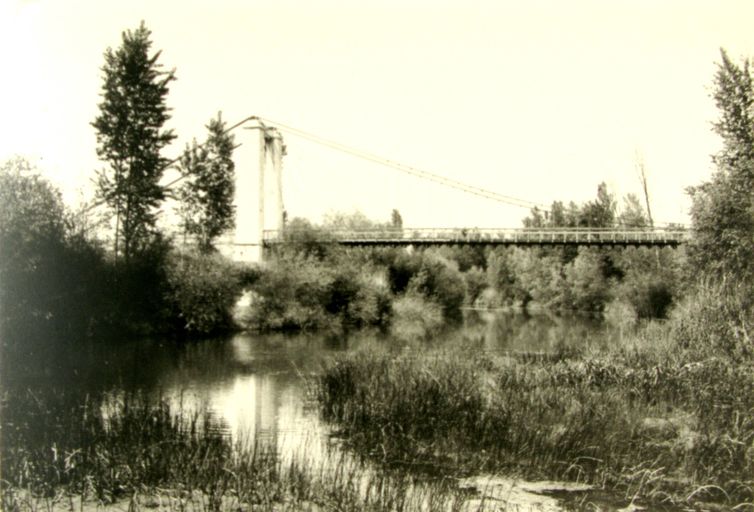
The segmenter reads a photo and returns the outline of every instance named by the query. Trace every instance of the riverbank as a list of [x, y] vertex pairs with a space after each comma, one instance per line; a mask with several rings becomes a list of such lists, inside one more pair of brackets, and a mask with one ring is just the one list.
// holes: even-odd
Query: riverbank
[[[398, 351], [375, 347], [337, 358], [319, 380], [319, 398], [325, 416], [337, 424], [353, 445], [387, 465], [432, 468], [446, 468], [471, 474], [490, 472], [585, 482], [655, 504], [682, 504], [688, 507], [711, 501], [726, 507], [751, 507], [754, 500], [754, 373], [750, 360], [747, 311], [735, 294], [707, 289], [685, 302], [667, 324], [650, 324], [617, 346], [551, 353], [546, 357], [497, 355], [472, 345], [433, 353], [418, 346]], [[739, 289], [738, 298], [746, 300], [747, 292]]]
[[[116, 462], [118, 449], [139, 465], [142, 451], [154, 458], [172, 457], [169, 445], [182, 440], [165, 429], [165, 444], [148, 434], [132, 437], [128, 443], [141, 448], [134, 452], [97, 445], [103, 437], [80, 434], [96, 415], [111, 410], [98, 405], [102, 393], [121, 398], [139, 393], [158, 409], [163, 400], [171, 414], [179, 414], [177, 425], [203, 424], [205, 411], [211, 412], [210, 434], [258, 440], [256, 454], [273, 447], [283, 458], [274, 462], [276, 486], [296, 486], [287, 479], [304, 479], [309, 486], [332, 493], [330, 504], [346, 503], [345, 494], [355, 485], [351, 478], [339, 480], [346, 488], [338, 490], [324, 467], [341, 467], [361, 483], [378, 475], [393, 482], [428, 485], [443, 480], [451, 496], [460, 493], [467, 505], [484, 496], [519, 496], [521, 490], [510, 483], [544, 479], [551, 467], [570, 480], [592, 481], [590, 492], [550, 496], [578, 511], [581, 498], [598, 504], [604, 510], [616, 510], [630, 503], [645, 505], [652, 494], [669, 510], [683, 510], [666, 506], [665, 497], [650, 489], [670, 471], [650, 464], [651, 449], [641, 447], [639, 433], [659, 444], [700, 439], [698, 421], [662, 407], [670, 401], [689, 403], [700, 393], [712, 402], [707, 415], [727, 406], [725, 395], [745, 373], [723, 378], [729, 359], [739, 352], [731, 345], [726, 359], [708, 354], [692, 362], [694, 352], [675, 349], [667, 325], [654, 324], [643, 337], [619, 338], [608, 327], [576, 319], [499, 315], [480, 319], [471, 314], [462, 324], [429, 340], [392, 338], [373, 330], [329, 337], [323, 334], [275, 335], [240, 334], [229, 338], [200, 341], [152, 340], [72, 345], [47, 361], [36, 357], [4, 362], [10, 371], [1, 375], [7, 398], [1, 405], [3, 464], [7, 463], [10, 446], [23, 447], [32, 463], [69, 458], [78, 465], [84, 446], [94, 446], [98, 454]], [[356, 393], [370, 393], [366, 413], [399, 420], [385, 425], [392, 439], [366, 438], [365, 430], [346, 431], [342, 422], [323, 423], [307, 381], [331, 366], [328, 362], [353, 358], [364, 358], [367, 369], [378, 376], [353, 385]], [[645, 465], [636, 465], [630, 486], [600, 477], [600, 467], [589, 477], [589, 460], [569, 461], [568, 453], [600, 449], [601, 434], [612, 437], [617, 456], [632, 457], [631, 451], [620, 452], [622, 437], [610, 433], [610, 417], [624, 411], [645, 415], [645, 421], [633, 421], [637, 451]], [[103, 486], [105, 500], [88, 493], [84, 504], [143, 507], [159, 502], [207, 510], [205, 490], [195, 489], [192, 505], [169, 498], [189, 484], [147, 481], [125, 464], [93, 467], [95, 473], [135, 474], [135, 487], [122, 479]], [[57, 475], [66, 471], [65, 463], [53, 470], [37, 472], [35, 500], [28, 501], [28, 482], [17, 487], [19, 500], [45, 508], [43, 482], [61, 483]], [[739, 432], [720, 430], [718, 448], [725, 452], [728, 434], [735, 442], [746, 441], [745, 398], [730, 394], [740, 415]], [[736, 460], [723, 459], [712, 449], [702, 464], [725, 471], [736, 467]], [[132, 431], [163, 421], [136, 414], [138, 401], [131, 400]], [[504, 433], [510, 438], [508, 451], [494, 451], [504, 413], [512, 417]], [[59, 506], [72, 495], [77, 507], [75, 485], [59, 485], [51, 499]], [[593, 425], [584, 444], [577, 444], [583, 416]], [[384, 403], [386, 393], [405, 409], [400, 417]], [[415, 450], [395, 456], [402, 443], [413, 443]], [[694, 309], [698, 323], [711, 325], [710, 317]], [[305, 475], [286, 473], [294, 459]], [[557, 453], [555, 441], [577, 440]], [[232, 460], [219, 466], [240, 475]], [[666, 449], [671, 463], [684, 452]], [[454, 419], [465, 414], [465, 424], [453, 430]], [[714, 499], [703, 493], [695, 493], [691, 501]], [[305, 501], [293, 501], [290, 510], [310, 505]], [[603, 405], [599, 393], [606, 393], [614, 401]], [[206, 452], [209, 457], [222, 457], [222, 450]], [[728, 414], [714, 421], [735, 423]], [[735, 312], [741, 307], [717, 302]], [[385, 363], [374, 367], [375, 354]], [[394, 358], [404, 367], [399, 372], [393, 364]], [[66, 382], [65, 395], [60, 392], [59, 382]], [[478, 483], [483, 476], [492, 488]], [[190, 472], [174, 471], [182, 479]], [[389, 381], [404, 383], [398, 390]], [[333, 428], [342, 435], [330, 438]], [[336, 381], [348, 386], [348, 378]], [[562, 470], [574, 463], [570, 473]], [[259, 502], [253, 508], [266, 510]]]

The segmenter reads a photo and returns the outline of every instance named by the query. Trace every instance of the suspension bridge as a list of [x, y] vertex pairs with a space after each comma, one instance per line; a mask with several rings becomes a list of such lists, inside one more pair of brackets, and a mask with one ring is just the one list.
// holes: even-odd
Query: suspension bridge
[[[486, 199], [530, 210], [535, 207], [547, 214], [547, 205], [501, 194], [465, 183], [338, 143], [278, 122], [252, 115], [226, 130], [242, 130], [242, 142], [236, 149], [236, 230], [222, 239], [218, 245], [221, 250], [235, 259], [243, 261], [261, 261], [265, 249], [300, 242], [305, 235], [308, 242], [354, 246], [425, 246], [454, 244], [532, 246], [677, 246], [685, 242], [688, 236], [684, 227], [622, 228], [510, 228], [489, 229], [467, 228], [400, 228], [392, 227], [363, 230], [314, 231], [316, 238], [312, 239], [312, 233], [298, 233], [285, 226], [282, 183], [283, 159], [286, 151], [282, 133], [302, 138], [336, 151], [388, 167], [403, 173]], [[167, 185], [172, 185], [183, 178], [179, 178]]]
[[[628, 229], [574, 228], [520, 228], [483, 229], [433, 228], [409, 228], [399, 229], [338, 230], [329, 231], [320, 238], [315, 240], [319, 243], [331, 243], [349, 246], [447, 245], [452, 244], [483, 245], [534, 245], [633, 246], [677, 246], [685, 241], [686, 231], [678, 229]], [[263, 246], [272, 247], [277, 245], [294, 243], [305, 234], [294, 231], [288, 232], [284, 230], [265, 230], [263, 236]]]

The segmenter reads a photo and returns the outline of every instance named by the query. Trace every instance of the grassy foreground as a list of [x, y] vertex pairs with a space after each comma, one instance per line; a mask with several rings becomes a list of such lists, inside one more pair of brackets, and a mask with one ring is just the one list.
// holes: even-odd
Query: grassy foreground
[[0, 484], [2, 510], [7, 512], [27, 510], [168, 510], [172, 511], [305, 510], [460, 510], [469, 494], [446, 481], [421, 481], [395, 473], [369, 471], [341, 451], [333, 450], [323, 459], [312, 460], [304, 452], [282, 461], [274, 449], [232, 441], [209, 414], [185, 415], [162, 402], [155, 403], [136, 396], [117, 401], [103, 397], [80, 403], [62, 394], [44, 397], [29, 391], [12, 397], [5, 395], [2, 400], [2, 480]]
[[[326, 417], [340, 425], [351, 441], [387, 464], [447, 468], [474, 473], [482, 471], [517, 472], [529, 477], [581, 481], [656, 503], [695, 505], [711, 502], [740, 510], [754, 508], [754, 367], [746, 349], [750, 324], [724, 318], [726, 309], [740, 318], [743, 311], [727, 298], [715, 295], [716, 307], [690, 303], [666, 325], [651, 324], [622, 346], [586, 354], [554, 354], [546, 358], [487, 354], [472, 346], [438, 352], [425, 348], [418, 351], [373, 348], [338, 358], [319, 379], [319, 399]], [[714, 330], [721, 324], [734, 327], [727, 334]]]

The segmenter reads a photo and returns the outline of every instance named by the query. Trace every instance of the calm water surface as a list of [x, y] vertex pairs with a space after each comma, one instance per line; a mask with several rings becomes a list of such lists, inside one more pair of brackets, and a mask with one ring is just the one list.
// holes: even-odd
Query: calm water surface
[[[238, 334], [228, 338], [186, 342], [167, 340], [137, 340], [115, 343], [102, 342], [66, 347], [58, 354], [28, 353], [25, 362], [6, 367], [5, 383], [43, 389], [63, 389], [68, 394], [97, 394], [100, 390], [115, 393], [140, 391], [181, 405], [189, 411], [206, 407], [234, 434], [245, 432], [249, 435], [277, 438], [286, 433], [323, 430], [311, 400], [306, 377], [319, 372], [329, 358], [371, 343], [407, 344], [378, 333], [361, 331], [349, 334]], [[587, 317], [555, 317], [468, 311], [461, 324], [449, 328], [432, 341], [403, 347], [408, 350], [430, 351], [450, 347], [467, 347], [471, 350], [503, 353], [550, 352], [593, 344], [612, 343], [618, 334], [601, 323]]]
[[[161, 398], [190, 412], [207, 409], [235, 439], [255, 442], [278, 451], [282, 457], [300, 456], [302, 451], [315, 460], [324, 450], [331, 428], [320, 420], [316, 406], [312, 401], [307, 377], [319, 372], [329, 358], [370, 343], [403, 343], [376, 333], [358, 332], [348, 335], [331, 335], [315, 334], [281, 335], [239, 334], [228, 338], [179, 343], [166, 340], [136, 340], [119, 344], [98, 343], [72, 349], [52, 356], [28, 354], [27, 363], [8, 368], [3, 380], [8, 384], [53, 389], [64, 389], [67, 394], [95, 394], [104, 390], [116, 396], [135, 391]], [[546, 352], [615, 342], [619, 334], [591, 318], [538, 316], [482, 312], [466, 312], [462, 324], [449, 328], [433, 341], [404, 347], [409, 350], [431, 351], [448, 347], [466, 346], [471, 350], [503, 353]]]

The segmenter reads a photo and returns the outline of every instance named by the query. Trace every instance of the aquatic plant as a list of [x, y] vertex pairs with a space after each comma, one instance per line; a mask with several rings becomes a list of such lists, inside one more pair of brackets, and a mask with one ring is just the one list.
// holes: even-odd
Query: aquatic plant
[[657, 500], [711, 499], [736, 504], [754, 499], [754, 449], [754, 369], [719, 358], [691, 364], [675, 358], [656, 359], [652, 365], [634, 365], [635, 359], [618, 351], [570, 358], [530, 358], [519, 355], [496, 356], [459, 349], [430, 353], [372, 349], [338, 357], [319, 378], [318, 396], [324, 416], [336, 424], [353, 444], [383, 463], [445, 469], [458, 472], [504, 471], [590, 482]]
[[[1, 480], [2, 510], [14, 511], [25, 510], [81, 509], [115, 504], [119, 508], [134, 510], [157, 507], [170, 511], [310, 510], [460, 510], [470, 491], [457, 488], [453, 480], [420, 480], [407, 474], [371, 470], [341, 450], [326, 449], [322, 458], [311, 459], [309, 445], [286, 459], [281, 458], [274, 447], [249, 439], [231, 439], [224, 426], [207, 411], [189, 413], [164, 401], [151, 401], [140, 395], [91, 397], [82, 402], [64, 393], [43, 394], [28, 391], [15, 396], [5, 395], [2, 399]], [[310, 443], [325, 441], [313, 438]]]

